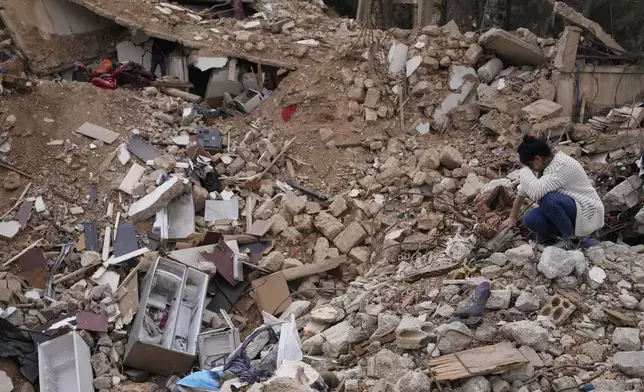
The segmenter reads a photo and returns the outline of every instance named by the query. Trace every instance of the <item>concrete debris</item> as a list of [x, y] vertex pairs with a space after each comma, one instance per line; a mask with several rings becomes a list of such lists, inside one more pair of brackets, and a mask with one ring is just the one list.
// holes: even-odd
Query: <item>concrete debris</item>
[[487, 50], [495, 52], [498, 57], [502, 59], [505, 63], [521, 65], [523, 64], [534, 65], [539, 65], [545, 62], [545, 57], [541, 48], [523, 40], [508, 32], [497, 28], [492, 28], [481, 36], [478, 43]]

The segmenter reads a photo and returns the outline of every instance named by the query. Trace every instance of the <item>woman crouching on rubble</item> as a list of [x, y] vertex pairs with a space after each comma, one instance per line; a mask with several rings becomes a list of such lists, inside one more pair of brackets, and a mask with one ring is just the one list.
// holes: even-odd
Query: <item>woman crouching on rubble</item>
[[[562, 152], [554, 153], [547, 143], [528, 135], [518, 148], [518, 157], [523, 167], [519, 172], [520, 184], [510, 217], [500, 224], [501, 231], [515, 226], [526, 197], [538, 202], [539, 206], [527, 212], [524, 217], [524, 223], [535, 234], [537, 242], [553, 244], [565, 250], [573, 247], [571, 240], [573, 236], [583, 238], [604, 226], [604, 205], [591, 183], [580, 163]], [[596, 240], [589, 238], [582, 240], [581, 247], [591, 246]]]

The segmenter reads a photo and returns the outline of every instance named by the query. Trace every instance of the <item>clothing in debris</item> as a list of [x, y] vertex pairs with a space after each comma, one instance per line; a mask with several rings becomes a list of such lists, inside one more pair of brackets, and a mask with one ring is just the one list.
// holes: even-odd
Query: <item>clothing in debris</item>
[[272, 327], [265, 326], [256, 330], [250, 335], [246, 339], [240, 347], [239, 347], [228, 357], [227, 362], [224, 367], [224, 371], [229, 371], [238, 376], [240, 380], [249, 383], [259, 382], [273, 375], [265, 369], [251, 368], [250, 360], [246, 354], [246, 347], [262, 333], [267, 333], [269, 343], [273, 344], [278, 342], [278, 338]]

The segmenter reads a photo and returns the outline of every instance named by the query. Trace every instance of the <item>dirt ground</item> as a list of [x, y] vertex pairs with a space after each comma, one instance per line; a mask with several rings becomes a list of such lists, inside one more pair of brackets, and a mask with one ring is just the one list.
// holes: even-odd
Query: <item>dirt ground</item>
[[[32, 183], [31, 194], [42, 194], [46, 205], [54, 220], [60, 222], [66, 208], [78, 205], [86, 209], [91, 188], [91, 178], [106, 157], [117, 148], [119, 144], [129, 139], [128, 131], [144, 123], [147, 113], [141, 108], [146, 104], [132, 97], [140, 94], [125, 90], [103, 90], [86, 83], [74, 83], [62, 85], [54, 82], [40, 82], [31, 93], [5, 97], [0, 102], [0, 118], [13, 114], [17, 119], [15, 126], [9, 131], [11, 138], [11, 150], [8, 155], [8, 162], [31, 175], [33, 179], [21, 176], [21, 186], [13, 191], [0, 190], [0, 210], [3, 214], [14, 205], [28, 183]], [[90, 149], [91, 139], [73, 132], [86, 121], [122, 134], [113, 144]], [[83, 219], [103, 219], [108, 201], [118, 196], [110, 191], [110, 182], [118, 173], [107, 171], [97, 183], [98, 200], [92, 210], [85, 213]], [[20, 248], [26, 236], [32, 235], [32, 230], [21, 231], [9, 245], [0, 250], [4, 258]], [[76, 146], [72, 151], [64, 153], [63, 146], [46, 144], [54, 140], [68, 140]], [[120, 172], [125, 172], [116, 159], [111, 168], [118, 168]], [[39, 227], [38, 216], [33, 216], [30, 224]], [[0, 169], [0, 177], [3, 181], [9, 171]]]

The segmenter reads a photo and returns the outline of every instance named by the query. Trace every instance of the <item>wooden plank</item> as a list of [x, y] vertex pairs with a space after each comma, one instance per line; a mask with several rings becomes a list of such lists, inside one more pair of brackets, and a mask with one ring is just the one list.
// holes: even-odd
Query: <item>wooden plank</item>
[[100, 140], [106, 143], [110, 144], [116, 140], [120, 135], [119, 133], [110, 130], [96, 125], [88, 122], [86, 122], [78, 128], [75, 132], [76, 132], [94, 139]]
[[429, 368], [434, 375], [437, 381], [456, 380], [471, 377], [477, 375], [499, 374], [508, 370], [519, 368], [530, 362], [509, 342], [504, 342], [494, 345], [486, 346], [459, 352], [431, 359], [427, 363]]
[[342, 264], [346, 262], [347, 258], [345, 255], [334, 258], [328, 259], [321, 263], [317, 263], [304, 265], [299, 267], [291, 268], [282, 271], [287, 281], [291, 281], [303, 278], [309, 276], [328, 271], [336, 268]]
[[453, 263], [455, 264], [450, 264], [434, 266], [430, 266], [409, 274], [400, 277], [400, 280], [407, 282], [411, 282], [419, 279], [427, 277], [440, 276], [445, 274], [457, 268], [462, 265], [459, 263]]
[[139, 182], [145, 171], [144, 167], [138, 164], [134, 163], [131, 167], [126, 176], [123, 180], [119, 186], [119, 190], [131, 195], [136, 184]]
[[455, 353], [456, 356], [471, 374], [487, 374], [491, 372], [497, 372], [499, 368], [505, 368], [510, 365], [522, 365], [529, 361], [509, 342], [503, 342], [492, 346], [481, 347], [470, 350]]

